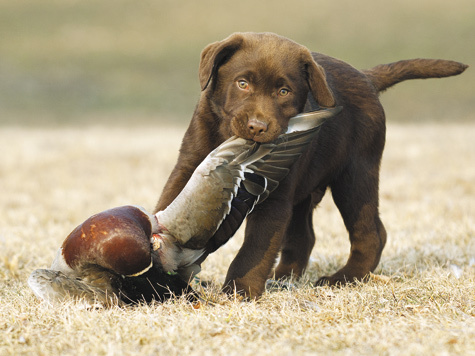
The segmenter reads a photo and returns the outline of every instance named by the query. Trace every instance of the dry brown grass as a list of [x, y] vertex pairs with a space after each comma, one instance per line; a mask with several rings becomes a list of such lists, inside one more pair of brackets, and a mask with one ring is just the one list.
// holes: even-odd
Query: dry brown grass
[[387, 145], [381, 175], [381, 214], [389, 234], [389, 240], [376, 274], [368, 283], [339, 289], [312, 288], [309, 282], [321, 275], [335, 270], [347, 258], [349, 243], [341, 220], [329, 197], [318, 207], [315, 217], [318, 240], [309, 268], [302, 281], [295, 282], [296, 289], [267, 292], [260, 301], [245, 303], [226, 299], [218, 293], [218, 286], [224, 279], [227, 267], [240, 245], [242, 233], [205, 262], [200, 278], [214, 282], [204, 293], [215, 303], [196, 309], [181, 299], [155, 305], [121, 309], [85, 310], [72, 303], [53, 308], [40, 303], [27, 287], [26, 278], [33, 269], [48, 266], [57, 248], [71, 229], [95, 212], [123, 204], [134, 203], [151, 209], [175, 160], [183, 128], [130, 128], [36, 129], [2, 128], [0, 132], [0, 180], [2, 193], [0, 204], [0, 354], [79, 355], [146, 355], [157, 354], [178, 355], [225, 354], [229, 355], [336, 354], [411, 354], [416, 355], [475, 354], [475, 124], [445, 125], [425, 124], [420, 125], [389, 125]]

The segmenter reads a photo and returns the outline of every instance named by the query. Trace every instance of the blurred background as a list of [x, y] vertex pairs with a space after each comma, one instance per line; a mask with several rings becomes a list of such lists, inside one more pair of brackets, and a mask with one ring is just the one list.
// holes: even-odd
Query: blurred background
[[[316, 0], [269, 1], [241, 0], [236, 2], [203, 0], [199, 1], [149, 0], [132, 1], [64, 0], [0, 0], [0, 125], [62, 126], [71, 125], [187, 124], [199, 97], [198, 68], [201, 50], [209, 43], [220, 40], [237, 31], [271, 31], [290, 38], [313, 50], [339, 58], [360, 69], [397, 60], [420, 57], [454, 59], [473, 66], [475, 62], [475, 5], [473, 0], [406, 0], [384, 1]], [[451, 122], [474, 121], [475, 68], [470, 68], [462, 76], [439, 80], [405, 82], [381, 96], [390, 122], [423, 122], [432, 121]]]

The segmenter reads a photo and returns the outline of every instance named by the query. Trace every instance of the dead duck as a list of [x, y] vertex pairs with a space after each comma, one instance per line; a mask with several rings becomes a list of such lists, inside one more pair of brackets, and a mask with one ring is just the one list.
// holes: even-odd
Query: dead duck
[[29, 286], [38, 297], [49, 302], [74, 298], [83, 300], [89, 305], [130, 304], [155, 300], [162, 301], [174, 295], [188, 295], [190, 299], [197, 298], [188, 282], [198, 272], [202, 261], [231, 238], [255, 205], [265, 200], [287, 174], [289, 169], [311, 140], [322, 123], [339, 112], [341, 108], [331, 108], [298, 115], [290, 120], [287, 131], [272, 142], [263, 144], [235, 137], [230, 138], [211, 152], [197, 168], [183, 190], [167, 208], [154, 215], [137, 206], [126, 206], [110, 209], [92, 216], [72, 231], [64, 241], [49, 269], [40, 269], [33, 271], [28, 280]]

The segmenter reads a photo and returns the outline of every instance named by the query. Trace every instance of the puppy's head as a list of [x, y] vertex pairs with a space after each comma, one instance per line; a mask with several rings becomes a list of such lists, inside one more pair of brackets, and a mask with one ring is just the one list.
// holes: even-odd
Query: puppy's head
[[286, 129], [290, 118], [303, 111], [309, 92], [321, 107], [335, 107], [335, 100], [326, 80], [324, 69], [316, 63], [308, 49], [288, 39], [269, 33], [236, 33], [222, 41], [210, 44], [202, 51], [199, 73], [204, 100], [208, 100], [212, 109], [221, 119], [219, 130], [226, 137], [234, 135], [260, 142], [268, 142], [273, 140]]

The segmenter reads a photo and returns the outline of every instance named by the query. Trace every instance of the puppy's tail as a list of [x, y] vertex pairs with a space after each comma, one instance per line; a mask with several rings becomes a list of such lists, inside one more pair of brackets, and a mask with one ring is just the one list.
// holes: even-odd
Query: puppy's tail
[[379, 65], [368, 70], [363, 71], [375, 86], [378, 91], [382, 91], [404, 80], [413, 79], [439, 78], [457, 75], [463, 72], [469, 66], [462, 63], [448, 60], [432, 59], [413, 59], [409, 60], [404, 60], [392, 63]]

